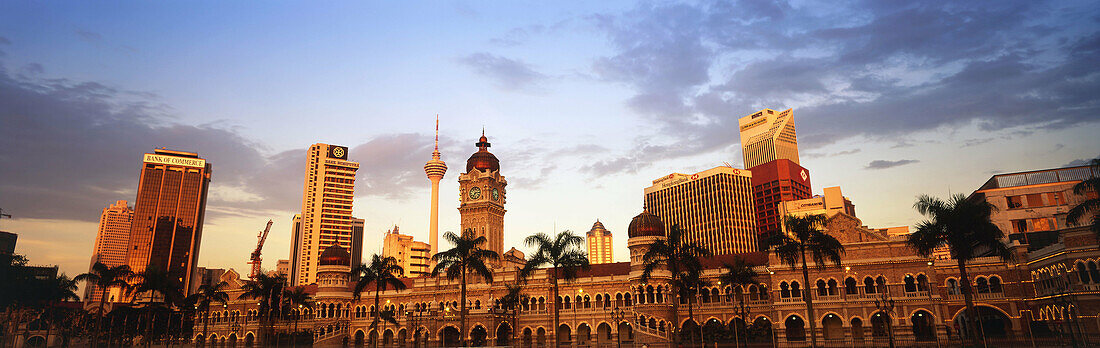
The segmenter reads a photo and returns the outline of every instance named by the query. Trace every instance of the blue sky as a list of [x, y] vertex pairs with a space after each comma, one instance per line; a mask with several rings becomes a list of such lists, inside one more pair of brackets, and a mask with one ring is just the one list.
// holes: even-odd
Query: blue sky
[[197, 151], [215, 167], [200, 264], [243, 269], [257, 231], [269, 217], [276, 222], [264, 254], [269, 266], [289, 251], [289, 219], [300, 204], [305, 148], [317, 141], [352, 146], [351, 158], [361, 162], [355, 214], [367, 220], [367, 251], [377, 247], [382, 232], [394, 224], [418, 239], [426, 239], [428, 184], [421, 167], [429, 159], [434, 116], [440, 114], [443, 158], [451, 167], [441, 189], [441, 230], [457, 230], [457, 175], [484, 126], [509, 180], [505, 246], [519, 246], [523, 236], [556, 228], [585, 232], [598, 217], [615, 235], [617, 260], [626, 260], [625, 227], [641, 207], [642, 189], [668, 172], [693, 172], [728, 163], [742, 164], [735, 119], [763, 108], [794, 108], [804, 166], [810, 169], [815, 193], [840, 184], [866, 225], [879, 227], [915, 224], [920, 216], [910, 207], [916, 195], [970, 192], [995, 173], [1062, 166], [1099, 155], [1100, 7], [1089, 1], [899, 2], [736, 1], [732, 2], [438, 2], [429, 4], [384, 2], [8, 2], [0, 3], [0, 197], [0, 206], [16, 219], [0, 221], [0, 228], [20, 234], [19, 250], [36, 263], [57, 263], [71, 275], [87, 268], [100, 210], [116, 199], [134, 200], [141, 153], [160, 146]]

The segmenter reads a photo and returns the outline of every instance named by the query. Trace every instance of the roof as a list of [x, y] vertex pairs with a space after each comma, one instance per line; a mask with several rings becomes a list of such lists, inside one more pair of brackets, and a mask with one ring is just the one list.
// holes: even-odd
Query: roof
[[1089, 166], [1078, 166], [1072, 167], [1028, 171], [1012, 173], [998, 174], [993, 176], [977, 190], [984, 190], [1051, 183], [1081, 181], [1094, 176], [1100, 176], [1100, 171], [1094, 169]]

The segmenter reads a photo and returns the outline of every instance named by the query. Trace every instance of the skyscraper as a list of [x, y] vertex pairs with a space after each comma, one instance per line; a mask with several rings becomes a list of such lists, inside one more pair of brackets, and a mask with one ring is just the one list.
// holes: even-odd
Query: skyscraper
[[587, 233], [586, 238], [588, 249], [589, 259], [592, 264], [613, 263], [612, 234], [598, 219]]
[[440, 159], [441, 155], [438, 148], [438, 115], [436, 123], [435, 146], [432, 156], [432, 159], [425, 164], [424, 169], [427, 176], [431, 183], [430, 219], [429, 230], [429, 242], [431, 255], [438, 253], [438, 211], [439, 183], [445, 175], [447, 168], [445, 162]]
[[792, 109], [788, 109], [782, 112], [777, 112], [771, 109], [764, 109], [753, 114], [739, 119], [740, 138], [744, 160], [744, 167], [750, 169], [756, 166], [778, 159], [787, 159], [799, 164], [797, 141]]
[[744, 170], [721, 166], [693, 174], [672, 173], [652, 181], [654, 185], [644, 190], [646, 210], [655, 215], [665, 224], [665, 231], [670, 230], [673, 225], [678, 225], [684, 232], [684, 239], [706, 248], [716, 255], [752, 252], [757, 251], [757, 236], [753, 210], [752, 181], [753, 173]]
[[[108, 267], [113, 267], [125, 264], [127, 260], [127, 249], [134, 211], [125, 200], [118, 200], [113, 204], [103, 209], [99, 223], [98, 231], [94, 247], [89, 270], [98, 262]], [[86, 308], [95, 307], [103, 298], [103, 291], [93, 284], [89, 282], [85, 288], [84, 303]], [[109, 302], [122, 301], [119, 289], [111, 289], [106, 299]]]
[[365, 220], [353, 217], [352, 224], [352, 241], [350, 251], [352, 267], [358, 266], [362, 262], [363, 240], [363, 236], [365, 224]]
[[211, 165], [195, 153], [169, 150], [161, 148], [145, 154], [135, 204], [133, 220], [129, 235], [127, 262], [134, 272], [143, 272], [149, 269], [162, 270], [178, 276], [178, 280], [184, 289], [189, 289], [197, 274], [197, 263], [199, 254], [206, 200], [212, 169]]
[[291, 234], [292, 236], [290, 250], [289, 268], [287, 276], [289, 284], [292, 285], [297, 284], [298, 272], [298, 262], [299, 262], [302, 249], [299, 247], [302, 243], [301, 226], [301, 214], [294, 214], [291, 225], [292, 229]]
[[504, 208], [507, 182], [504, 176], [500, 175], [500, 167], [498, 159], [486, 149], [491, 146], [484, 133], [475, 145], [480, 149], [467, 160], [466, 173], [462, 173], [459, 178], [460, 190], [460, 202], [461, 228], [463, 232], [470, 228], [476, 236], [484, 236], [488, 240], [483, 248], [503, 254], [503, 219], [506, 212]]
[[795, 162], [787, 159], [778, 159], [751, 168], [757, 226], [759, 233], [764, 234], [775, 232], [781, 230], [783, 217], [780, 213], [778, 207], [780, 203], [812, 198], [811, 183], [808, 171]]
[[323, 250], [332, 245], [338, 245], [347, 250], [352, 250], [353, 232], [353, 224], [352, 209], [355, 177], [360, 163], [348, 161], [348, 147], [318, 143], [311, 146], [308, 150], [303, 193], [302, 208], [296, 258], [292, 262], [294, 282], [293, 286], [306, 285], [316, 282], [318, 261]]
[[383, 243], [383, 257], [394, 257], [403, 269], [403, 274], [397, 274], [397, 276], [404, 277], [419, 277], [428, 275], [430, 271], [429, 264], [431, 255], [429, 255], [430, 247], [428, 244], [414, 240], [412, 236], [400, 234], [398, 226], [395, 225], [394, 228], [386, 233]]

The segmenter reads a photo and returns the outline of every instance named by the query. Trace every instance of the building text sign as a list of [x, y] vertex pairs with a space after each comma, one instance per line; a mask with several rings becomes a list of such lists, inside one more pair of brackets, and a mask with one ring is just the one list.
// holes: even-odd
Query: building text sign
[[153, 163], [169, 165], [192, 167], [198, 167], [200, 168], [205, 167], [206, 162], [205, 159], [170, 156], [151, 154], [144, 154], [144, 162], [149, 163]]

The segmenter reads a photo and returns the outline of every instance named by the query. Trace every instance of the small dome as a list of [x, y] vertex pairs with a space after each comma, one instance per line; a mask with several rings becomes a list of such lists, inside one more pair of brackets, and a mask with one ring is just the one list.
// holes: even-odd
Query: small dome
[[647, 236], [665, 236], [665, 228], [663, 223], [658, 216], [648, 212], [649, 211], [644, 209], [642, 213], [633, 218], [628, 228], [628, 234], [629, 238]]
[[319, 266], [333, 265], [350, 266], [350, 254], [343, 248], [337, 245], [333, 245], [326, 248], [321, 254], [319, 258]]
[[467, 160], [466, 172], [469, 172], [475, 168], [481, 171], [499, 171], [500, 169], [499, 160], [491, 153], [486, 149], [492, 145], [487, 141], [487, 137], [483, 134], [475, 145], [480, 149]]
[[597, 220], [592, 227], [591, 230], [596, 231], [601, 231], [606, 230], [605, 226], [598, 220]]

